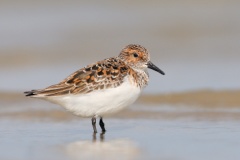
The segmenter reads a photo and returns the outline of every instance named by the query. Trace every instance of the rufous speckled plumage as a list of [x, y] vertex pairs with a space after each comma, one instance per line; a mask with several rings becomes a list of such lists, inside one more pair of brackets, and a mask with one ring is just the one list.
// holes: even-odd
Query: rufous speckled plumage
[[74, 114], [83, 117], [92, 117], [92, 123], [95, 134], [97, 132], [96, 125], [96, 118], [100, 116], [100, 122], [99, 122], [102, 132], [106, 132], [102, 118], [105, 115], [115, 113], [133, 103], [139, 96], [143, 88], [148, 84], [149, 78], [147, 68], [150, 68], [164, 75], [164, 73], [150, 61], [150, 56], [147, 50], [140, 45], [131, 44], [122, 49], [119, 56], [106, 59], [87, 66], [75, 72], [59, 83], [40, 90], [34, 90], [25, 92], [26, 96], [34, 97], [44, 99], [60, 105]]

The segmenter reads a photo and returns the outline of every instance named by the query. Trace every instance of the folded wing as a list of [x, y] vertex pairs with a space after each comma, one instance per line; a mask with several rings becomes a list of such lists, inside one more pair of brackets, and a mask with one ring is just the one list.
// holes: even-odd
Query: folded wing
[[59, 83], [48, 87], [44, 89], [40, 90], [35, 90], [24, 92], [26, 96], [39, 97], [54, 96], [58, 96], [68, 94], [85, 94], [91, 92], [95, 90], [100, 90], [117, 87], [117, 86], [121, 85], [123, 81], [125, 76], [127, 75], [128, 69], [126, 65], [122, 61], [115, 58], [111, 58], [100, 61], [94, 64], [89, 65], [75, 72]]

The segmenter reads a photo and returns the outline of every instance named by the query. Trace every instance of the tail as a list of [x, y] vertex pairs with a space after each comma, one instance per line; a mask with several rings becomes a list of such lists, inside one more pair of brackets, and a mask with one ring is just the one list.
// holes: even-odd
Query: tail
[[24, 92], [25, 96], [28, 97], [34, 97], [38, 95], [38, 91], [36, 90], [30, 90], [32, 91], [28, 91]]
[[30, 97], [39, 97], [39, 98], [51, 96], [56, 96], [60, 95], [69, 94], [71, 89], [72, 88], [76, 86], [72, 85], [67, 85], [64, 83], [58, 83], [60, 84], [53, 85], [48, 87], [44, 89], [34, 90], [24, 92], [25, 96]]

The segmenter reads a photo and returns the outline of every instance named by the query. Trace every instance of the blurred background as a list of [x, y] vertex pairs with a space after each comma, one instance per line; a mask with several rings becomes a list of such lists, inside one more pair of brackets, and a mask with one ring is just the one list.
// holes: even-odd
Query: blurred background
[[[240, 144], [239, 138], [240, 99], [240, 0], [180, 0], [119, 1], [76, 0], [70, 1], [62, 0], [54, 1], [38, 0], [32, 1], [28, 0], [12, 1], [0, 0], [0, 125], [3, 130], [0, 133], [0, 159], [66, 159], [70, 157], [74, 159], [84, 158], [89, 159], [104, 159], [108, 158], [117, 159], [117, 155], [123, 159], [185, 159], [240, 159], [239, 150]], [[107, 119], [107, 125], [111, 131], [105, 137], [105, 143], [99, 143], [104, 141], [102, 136], [96, 145], [96, 137], [89, 136], [92, 130], [89, 119], [80, 119], [69, 114], [56, 105], [47, 102], [25, 98], [22, 93], [27, 90], [43, 88], [59, 82], [73, 72], [91, 63], [110, 57], [118, 55], [123, 47], [132, 43], [142, 45], [148, 49], [151, 55], [151, 61], [164, 71], [167, 75], [163, 76], [150, 70], [150, 81], [139, 100], [129, 109]], [[40, 150], [48, 153], [42, 155]], [[125, 146], [130, 147], [122, 151]]]
[[236, 0], [232, 0], [228, 1], [224, 0], [192, 1], [187, 0], [179, 1], [107, 1], [40, 1], [1, 1], [0, 10], [0, 67], [1, 79], [0, 90], [5, 91], [18, 91], [20, 92], [34, 88], [42, 88], [58, 82], [76, 70], [83, 67], [88, 64], [113, 56], [117, 56], [122, 48], [126, 45], [132, 43], [140, 44], [146, 47], [151, 54], [152, 61], [157, 64], [160, 68], [166, 72], [166, 76], [162, 76], [154, 72], [150, 71], [151, 79], [150, 86], [146, 88], [145, 93], [151, 92], [162, 93], [177, 92], [201, 89], [236, 89], [240, 88], [239, 52], [240, 50], [240, 29], [239, 10], [240, 2]]

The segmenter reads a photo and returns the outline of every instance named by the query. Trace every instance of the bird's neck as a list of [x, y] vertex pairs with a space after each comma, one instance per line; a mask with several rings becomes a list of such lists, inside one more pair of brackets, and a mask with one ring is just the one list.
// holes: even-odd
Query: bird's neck
[[130, 71], [130, 73], [129, 73], [132, 80], [131, 80], [134, 84], [142, 89], [146, 86], [147, 86], [149, 79], [149, 75], [146, 68], [146, 70], [132, 68]]

